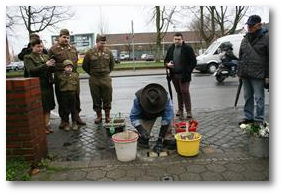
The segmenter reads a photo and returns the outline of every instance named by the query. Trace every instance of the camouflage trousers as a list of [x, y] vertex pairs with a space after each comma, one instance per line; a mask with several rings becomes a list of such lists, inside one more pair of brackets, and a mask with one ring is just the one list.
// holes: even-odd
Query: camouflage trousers
[[112, 80], [110, 76], [108, 75], [104, 76], [99, 76], [101, 77], [95, 76], [91, 76], [89, 79], [89, 85], [92, 98], [93, 102], [93, 110], [96, 111], [101, 110], [102, 108], [105, 110], [109, 110], [111, 109], [112, 95]]

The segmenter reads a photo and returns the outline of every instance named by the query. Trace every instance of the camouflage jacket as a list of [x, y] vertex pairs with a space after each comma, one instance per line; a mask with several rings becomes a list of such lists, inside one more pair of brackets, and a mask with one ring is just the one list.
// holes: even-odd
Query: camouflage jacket
[[77, 91], [78, 85], [79, 77], [78, 73], [70, 72], [72, 73], [67, 73], [64, 71], [59, 77], [59, 88], [61, 92], [73, 92]]

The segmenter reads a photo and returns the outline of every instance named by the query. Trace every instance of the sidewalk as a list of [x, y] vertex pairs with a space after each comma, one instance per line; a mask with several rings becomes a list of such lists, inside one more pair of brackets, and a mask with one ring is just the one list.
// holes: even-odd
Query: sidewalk
[[[102, 125], [95, 125], [92, 118], [83, 118], [87, 121], [87, 125], [83, 127], [77, 132], [67, 132], [57, 129], [60, 121], [59, 118], [53, 117], [51, 123], [55, 131], [53, 134], [48, 135], [48, 139], [49, 155], [54, 159], [47, 170], [42, 170], [31, 178], [35, 180], [53, 181], [64, 180], [89, 181], [255, 181], [253, 180], [265, 181], [269, 181], [269, 158], [262, 159], [253, 157], [247, 151], [248, 143], [247, 136], [241, 132], [238, 126], [238, 121], [241, 120], [243, 108], [239, 107], [236, 111], [233, 107], [215, 111], [204, 111], [194, 112], [194, 117], [199, 123], [198, 131], [202, 136], [199, 155], [194, 157], [182, 157], [178, 155], [176, 151], [171, 151], [168, 157], [147, 157], [148, 149], [138, 149], [137, 159], [128, 163], [119, 162], [116, 157], [115, 150], [107, 148], [107, 138]], [[157, 134], [161, 123], [157, 121], [153, 129]], [[269, 106], [266, 106], [266, 120], [269, 121]], [[127, 120], [127, 129], [133, 129], [125, 112]]]

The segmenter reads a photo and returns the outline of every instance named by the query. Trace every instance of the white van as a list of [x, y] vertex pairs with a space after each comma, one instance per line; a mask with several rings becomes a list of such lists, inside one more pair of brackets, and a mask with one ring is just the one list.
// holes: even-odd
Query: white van
[[197, 70], [204, 72], [214, 73], [216, 70], [221, 61], [220, 58], [220, 52], [219, 47], [222, 43], [226, 42], [230, 42], [233, 46], [233, 51], [236, 57], [239, 57], [239, 51], [241, 42], [245, 34], [236, 34], [234, 35], [229, 35], [221, 37], [216, 40], [208, 47], [204, 53], [197, 57], [197, 64], [195, 68]]

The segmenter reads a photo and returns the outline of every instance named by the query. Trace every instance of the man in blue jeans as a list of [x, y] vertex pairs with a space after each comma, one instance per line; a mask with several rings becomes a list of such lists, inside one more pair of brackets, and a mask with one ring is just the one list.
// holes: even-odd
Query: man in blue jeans
[[154, 83], [152, 83], [139, 90], [135, 93], [135, 97], [132, 109], [131, 108], [130, 119], [132, 124], [139, 133], [139, 138], [138, 140], [139, 146], [147, 148], [149, 147], [149, 141], [150, 133], [155, 122], [158, 117], [161, 117], [161, 126], [158, 138], [154, 147], [153, 150], [158, 153], [163, 151], [163, 144], [167, 145], [167, 147], [172, 147], [176, 145], [175, 140], [165, 136], [169, 129], [170, 125], [173, 118], [173, 105], [171, 100], [165, 89], [161, 85]]
[[[264, 88], [269, 85], [269, 35], [267, 29], [262, 28], [261, 18], [257, 15], [253, 15], [249, 17], [247, 22], [248, 32], [244, 37], [241, 43], [239, 54], [239, 67], [238, 74], [239, 78], [243, 80], [245, 106], [244, 107], [244, 119], [238, 125], [253, 123], [262, 124], [264, 120], [264, 115], [265, 97]], [[256, 105], [256, 111], [254, 115], [254, 102]]]

